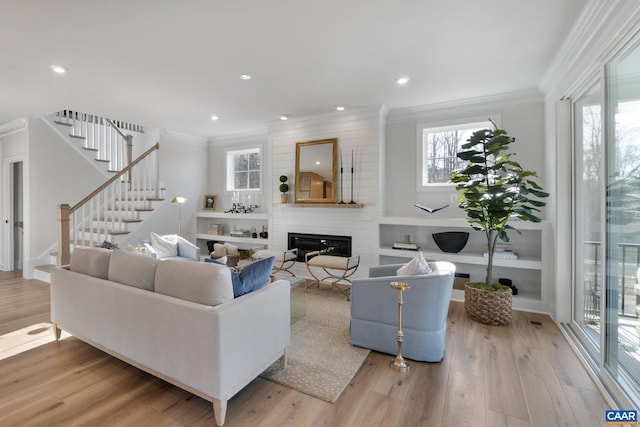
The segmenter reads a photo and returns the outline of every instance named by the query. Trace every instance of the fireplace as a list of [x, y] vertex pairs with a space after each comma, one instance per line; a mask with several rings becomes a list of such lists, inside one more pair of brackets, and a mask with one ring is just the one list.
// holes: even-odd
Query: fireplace
[[298, 248], [298, 256], [297, 261], [305, 262], [305, 254], [309, 252], [318, 251], [325, 255], [329, 255], [351, 257], [351, 236], [326, 235], [297, 233], [288, 233], [288, 249]]

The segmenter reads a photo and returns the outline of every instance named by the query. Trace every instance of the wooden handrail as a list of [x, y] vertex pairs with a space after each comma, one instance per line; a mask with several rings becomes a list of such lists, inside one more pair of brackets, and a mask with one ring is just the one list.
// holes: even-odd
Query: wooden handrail
[[[84, 213], [83, 206], [91, 202], [91, 209], [93, 212], [93, 199], [103, 197], [99, 194], [108, 190], [108, 187], [115, 183], [127, 173], [131, 178], [131, 170], [141, 162], [150, 156], [154, 151], [158, 151], [160, 144], [158, 142], [116, 174], [80, 201], [71, 207], [67, 204], [61, 204], [57, 206], [58, 232], [58, 244], [57, 265], [67, 265], [70, 261], [70, 245], [71, 243], [70, 234], [72, 215], [76, 211], [81, 208]], [[157, 199], [158, 196], [159, 172], [156, 156], [155, 181], [154, 185]], [[80, 239], [82, 245], [86, 243], [84, 233]], [[78, 243], [78, 238], [74, 236], [74, 243]], [[92, 239], [94, 231], [89, 231]], [[130, 186], [134, 182], [130, 180], [128, 182]], [[107, 219], [105, 219], [105, 230]]]
[[154, 151], [159, 149], [159, 142], [158, 142], [135, 160], [128, 165], [111, 178], [96, 189], [87, 196], [73, 206], [69, 208], [69, 213], [73, 213], [79, 208], [90, 200], [107, 187], [118, 179], [123, 175], [128, 172], [136, 165]]
[[105, 119], [117, 132], [122, 138], [127, 139], [127, 135], [124, 134], [119, 128], [111, 119], [105, 118]]

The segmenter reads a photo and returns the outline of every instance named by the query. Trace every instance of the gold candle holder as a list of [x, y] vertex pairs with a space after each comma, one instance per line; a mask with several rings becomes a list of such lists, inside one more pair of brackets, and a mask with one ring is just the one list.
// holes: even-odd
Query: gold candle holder
[[391, 287], [399, 291], [398, 304], [398, 330], [396, 336], [398, 345], [397, 356], [390, 361], [390, 366], [393, 370], [404, 373], [409, 372], [410, 368], [402, 356], [401, 349], [403, 340], [402, 321], [403, 291], [410, 289], [411, 285], [403, 282], [391, 282]]

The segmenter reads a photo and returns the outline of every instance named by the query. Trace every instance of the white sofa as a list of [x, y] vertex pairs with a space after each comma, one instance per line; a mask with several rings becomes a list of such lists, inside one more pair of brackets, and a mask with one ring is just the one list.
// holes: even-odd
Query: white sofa
[[290, 338], [290, 290], [288, 281], [277, 280], [258, 290], [234, 299], [229, 268], [219, 264], [157, 260], [130, 252], [78, 247], [72, 254], [70, 265], [53, 269], [51, 283], [51, 319], [58, 340], [61, 329], [122, 360], [212, 402], [216, 423], [224, 425], [227, 401], [278, 359], [284, 369]]

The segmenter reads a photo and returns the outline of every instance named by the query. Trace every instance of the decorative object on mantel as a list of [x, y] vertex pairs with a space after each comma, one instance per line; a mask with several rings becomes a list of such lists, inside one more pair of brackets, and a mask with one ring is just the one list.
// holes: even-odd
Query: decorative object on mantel
[[469, 232], [449, 231], [447, 232], [433, 233], [432, 236], [436, 244], [441, 251], [449, 253], [457, 253], [461, 251], [465, 246], [468, 240], [469, 236]]
[[340, 200], [337, 204], [345, 204], [344, 199], [343, 177], [343, 173], [344, 173], [343, 167], [342, 150], [340, 150], [340, 196]]
[[251, 194], [246, 195], [242, 192], [234, 191], [232, 197], [232, 207], [224, 213], [252, 213], [261, 206], [257, 204], [257, 196], [254, 196], [254, 202], [251, 201]]
[[517, 162], [510, 159], [515, 154], [507, 152], [510, 145], [515, 142], [515, 138], [508, 135], [506, 131], [498, 128], [492, 120], [495, 129], [485, 129], [474, 132], [456, 156], [467, 163], [463, 167], [452, 174], [451, 179], [461, 193], [458, 206], [466, 212], [469, 224], [473, 229], [484, 232], [487, 238], [487, 273], [484, 283], [468, 283], [465, 288], [465, 310], [469, 318], [491, 325], [506, 325], [512, 321], [512, 289], [493, 281], [493, 261], [498, 237], [505, 242], [509, 241], [507, 230], [516, 230], [508, 223], [513, 219], [535, 222], [542, 221], [534, 213], [539, 211], [546, 203], [539, 199], [549, 196], [533, 179], [537, 177], [536, 172], [524, 170]]
[[320, 203], [335, 204], [337, 200], [338, 176], [338, 157], [337, 138], [302, 142], [296, 142], [296, 159], [294, 203]]
[[413, 205], [418, 208], [431, 214], [432, 214], [448, 207], [450, 205], [448, 204], [438, 208], [429, 208], [416, 203], [416, 204]]
[[351, 199], [349, 203], [350, 204], [355, 204], [357, 203], [353, 200], [353, 196], [354, 172], [354, 151], [352, 148], [351, 167]]
[[282, 175], [278, 178], [281, 183], [279, 186], [279, 190], [281, 193], [281, 202], [283, 203], [287, 203], [288, 201], [288, 196], [287, 192], [289, 191], [289, 187], [287, 183], [288, 178], [286, 175]]

